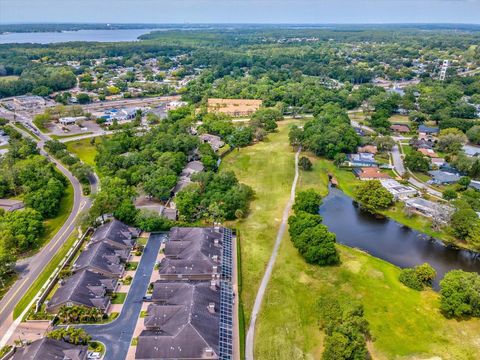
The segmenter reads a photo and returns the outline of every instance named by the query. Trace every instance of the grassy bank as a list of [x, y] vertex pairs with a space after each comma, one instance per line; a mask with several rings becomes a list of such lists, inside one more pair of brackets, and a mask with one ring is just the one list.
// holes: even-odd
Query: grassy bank
[[[258, 320], [255, 344], [256, 359], [308, 359], [319, 358], [323, 349], [323, 333], [318, 324], [318, 300], [323, 297], [334, 297], [343, 302], [359, 301], [364, 305], [374, 341], [369, 346], [375, 359], [424, 359], [437, 356], [443, 359], [475, 359], [480, 357], [480, 345], [478, 334], [480, 330], [480, 320], [458, 321], [445, 319], [438, 311], [438, 294], [432, 291], [417, 292], [402, 285], [398, 280], [399, 269], [388, 263], [357, 250], [342, 246], [338, 246], [343, 264], [335, 267], [319, 267], [306, 264], [292, 245], [287, 234], [283, 240], [274, 270]], [[241, 181], [251, 185], [256, 191], [256, 198], [251, 207], [252, 211], [246, 219], [237, 223], [241, 232], [242, 300], [244, 304], [245, 326], [248, 326], [251, 309], [261, 277], [272, 248], [282, 211], [287, 199], [293, 175], [293, 153], [288, 145], [287, 126], [282, 125], [278, 134], [269, 135], [269, 142], [256, 145], [228, 155], [222, 169], [233, 169]], [[314, 167], [312, 172], [301, 172], [298, 189], [315, 188], [323, 194], [327, 194], [327, 171], [333, 171], [333, 165], [323, 160], [313, 159]], [[341, 184], [352, 176], [350, 172], [342, 171], [336, 175]], [[352, 183], [347, 180], [344, 191], [352, 190]]]
[[42, 272], [37, 278], [32, 285], [17, 304], [14, 309], [13, 316], [15, 320], [21, 314], [45, 283], [50, 276], [66, 255], [68, 251], [73, 245], [78, 236], [76, 232], [71, 235], [57, 253], [53, 257], [50, 261], [46, 266]]

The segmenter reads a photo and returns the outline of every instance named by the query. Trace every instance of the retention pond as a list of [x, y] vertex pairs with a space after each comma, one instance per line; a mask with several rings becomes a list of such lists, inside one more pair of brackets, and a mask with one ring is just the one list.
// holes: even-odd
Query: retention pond
[[323, 218], [323, 222], [330, 230], [336, 234], [338, 243], [363, 250], [368, 253], [389, 262], [402, 268], [415, 266], [427, 262], [437, 270], [437, 277], [433, 286], [438, 289], [438, 284], [446, 272], [455, 269], [480, 272], [480, 258], [479, 254], [446, 246], [441, 242], [387, 218], [378, 218], [362, 211], [354, 203], [351, 198], [338, 189], [331, 188], [328, 196], [324, 199], [319, 211]]

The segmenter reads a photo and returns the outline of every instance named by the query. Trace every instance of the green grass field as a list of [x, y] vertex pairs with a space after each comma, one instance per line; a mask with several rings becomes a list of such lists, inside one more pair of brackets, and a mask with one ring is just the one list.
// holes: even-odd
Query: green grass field
[[[273, 273], [257, 323], [255, 354], [257, 359], [308, 359], [321, 358], [323, 334], [318, 324], [318, 302], [321, 297], [335, 297], [344, 302], [359, 301], [364, 305], [366, 317], [370, 324], [373, 342], [368, 345], [374, 359], [427, 359], [436, 356], [440, 359], [476, 359], [480, 357], [480, 320], [458, 321], [445, 319], [438, 311], [438, 294], [432, 291], [417, 292], [402, 285], [398, 280], [399, 269], [393, 265], [354, 249], [338, 246], [343, 264], [336, 267], [319, 267], [306, 264], [292, 245], [287, 234], [283, 240]], [[238, 222], [237, 226], [241, 231], [241, 262], [242, 286], [241, 299], [244, 304], [245, 326], [248, 326], [252, 306], [260, 280], [271, 251], [283, 208], [288, 198], [289, 189], [293, 178], [293, 151], [288, 145], [286, 124], [281, 124], [278, 133], [270, 135], [267, 142], [236, 151], [226, 157], [221, 170], [231, 169], [235, 171], [240, 181], [251, 185], [256, 191], [256, 197], [251, 206], [251, 212], [246, 219]], [[298, 190], [314, 188], [325, 195], [327, 191], [327, 172], [332, 171], [333, 165], [329, 161], [313, 159], [314, 167], [312, 172], [301, 172]], [[340, 182], [351, 179], [351, 172], [342, 171], [336, 174]], [[347, 181], [346, 188], [351, 191], [351, 182]]]
[[280, 126], [280, 132], [270, 135], [267, 140], [256, 145], [235, 150], [223, 159], [221, 170], [234, 170], [240, 181], [252, 187], [255, 192], [255, 197], [250, 206], [251, 211], [249, 216], [235, 224], [242, 235], [240, 244], [242, 262], [241, 266], [242, 282], [242, 292], [241, 296], [244, 306], [245, 324], [248, 325], [256, 292], [272, 250], [276, 234], [281, 220], [283, 209], [288, 200], [291, 184], [294, 174], [294, 155], [288, 143], [288, 122], [283, 122]]
[[[65, 143], [67, 146], [68, 151], [76, 155], [82, 161], [90, 166], [95, 167], [95, 163], [94, 159], [97, 152], [96, 146], [91, 144], [91, 139], [84, 139]], [[96, 139], [97, 143], [100, 139]]]

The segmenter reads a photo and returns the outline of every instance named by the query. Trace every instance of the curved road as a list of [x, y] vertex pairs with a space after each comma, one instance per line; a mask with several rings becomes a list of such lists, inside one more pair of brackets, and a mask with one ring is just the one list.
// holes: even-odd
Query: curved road
[[288, 217], [295, 198], [295, 192], [299, 175], [298, 164], [301, 146], [295, 154], [295, 174], [291, 189], [289, 200], [284, 209], [281, 223], [277, 235], [274, 247], [269, 261], [256, 296], [255, 302], [252, 311], [252, 313], [246, 339], [246, 351], [245, 349], [246, 360], [254, 360], [254, 343], [256, 319], [260, 311], [264, 295], [271, 276], [281, 242], [285, 233]]
[[[5, 295], [0, 302], [0, 333], [2, 337], [0, 340], [0, 348], [5, 345], [13, 334], [21, 319], [23, 314], [15, 320], [13, 318], [13, 311], [16, 305], [41, 273], [45, 267], [66, 241], [75, 230], [77, 217], [82, 210], [91, 206], [91, 199], [83, 196], [82, 187], [78, 180], [60, 163], [56, 160], [50, 157], [44, 150], [44, 143], [51, 138], [39, 132], [40, 141], [34, 140], [38, 142], [38, 146], [41, 154], [49, 158], [56, 166], [68, 179], [72, 185], [74, 190], [74, 203], [69, 217], [60, 229], [50, 241], [36, 254], [30, 258], [20, 262], [17, 267], [20, 277], [9, 290]], [[96, 178], [92, 178], [92, 193], [96, 192], [97, 186]], [[16, 127], [14, 128], [25, 136], [32, 138], [30, 134]], [[24, 117], [22, 122], [27, 122], [31, 125], [33, 124]]]

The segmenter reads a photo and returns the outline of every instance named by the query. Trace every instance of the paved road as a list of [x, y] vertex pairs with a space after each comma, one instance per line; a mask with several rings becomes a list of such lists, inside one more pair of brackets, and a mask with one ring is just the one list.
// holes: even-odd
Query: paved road
[[124, 360], [127, 354], [141, 309], [143, 301], [143, 297], [146, 293], [150, 280], [151, 275], [159, 252], [162, 241], [166, 236], [166, 234], [152, 234], [149, 239], [138, 267], [129, 292], [124, 304], [122, 311], [118, 318], [111, 323], [102, 325], [87, 325], [79, 326], [86, 330], [92, 337], [92, 339], [100, 341], [106, 345], [106, 354], [104, 360]]
[[[83, 209], [88, 209], [91, 205], [91, 199], [83, 196], [82, 187], [78, 180], [60, 163], [47, 155], [44, 149], [44, 143], [51, 138], [44, 135], [39, 132], [40, 141], [38, 141], [38, 146], [42, 155], [47, 156], [68, 179], [72, 184], [74, 191], [74, 199], [72, 211], [64, 224], [51, 240], [35, 255], [28, 259], [21, 261], [17, 267], [20, 277], [14, 284], [0, 302], [0, 334], [3, 336], [0, 340], [0, 348], [7, 343], [17, 327], [22, 316], [14, 321], [13, 316], [13, 311], [16, 305], [41, 273], [45, 267], [75, 230], [77, 217]], [[17, 120], [30, 123], [29, 119], [21, 116], [17, 116]], [[92, 192], [95, 192], [97, 187], [96, 178], [93, 178]], [[30, 134], [18, 128], [15, 128], [25, 136], [32, 138]]]
[[393, 146], [392, 150], [392, 154], [393, 164], [395, 169], [397, 173], [401, 176], [405, 173], [405, 169], [401, 155], [398, 144]]
[[295, 156], [295, 176], [291, 187], [290, 198], [284, 209], [281, 223], [277, 235], [273, 250], [265, 272], [258, 290], [252, 312], [250, 323], [247, 334], [246, 341], [246, 360], [254, 360], [254, 343], [256, 319], [260, 311], [264, 295], [271, 276], [272, 271], [278, 254], [279, 247], [286, 231], [286, 227], [289, 214], [295, 198], [295, 192], [299, 176], [298, 165], [299, 156], [301, 151], [300, 147]]
[[[394, 167], [396, 171], [399, 175], [403, 175], [406, 171], [400, 151], [397, 143], [392, 149], [392, 156]], [[425, 189], [430, 195], [437, 197], [442, 198], [442, 193], [436, 190], [429, 186], [425, 183], [420, 181], [413, 177], [413, 174], [408, 170], [410, 176], [408, 180], [410, 184], [416, 187], [421, 189]]]

